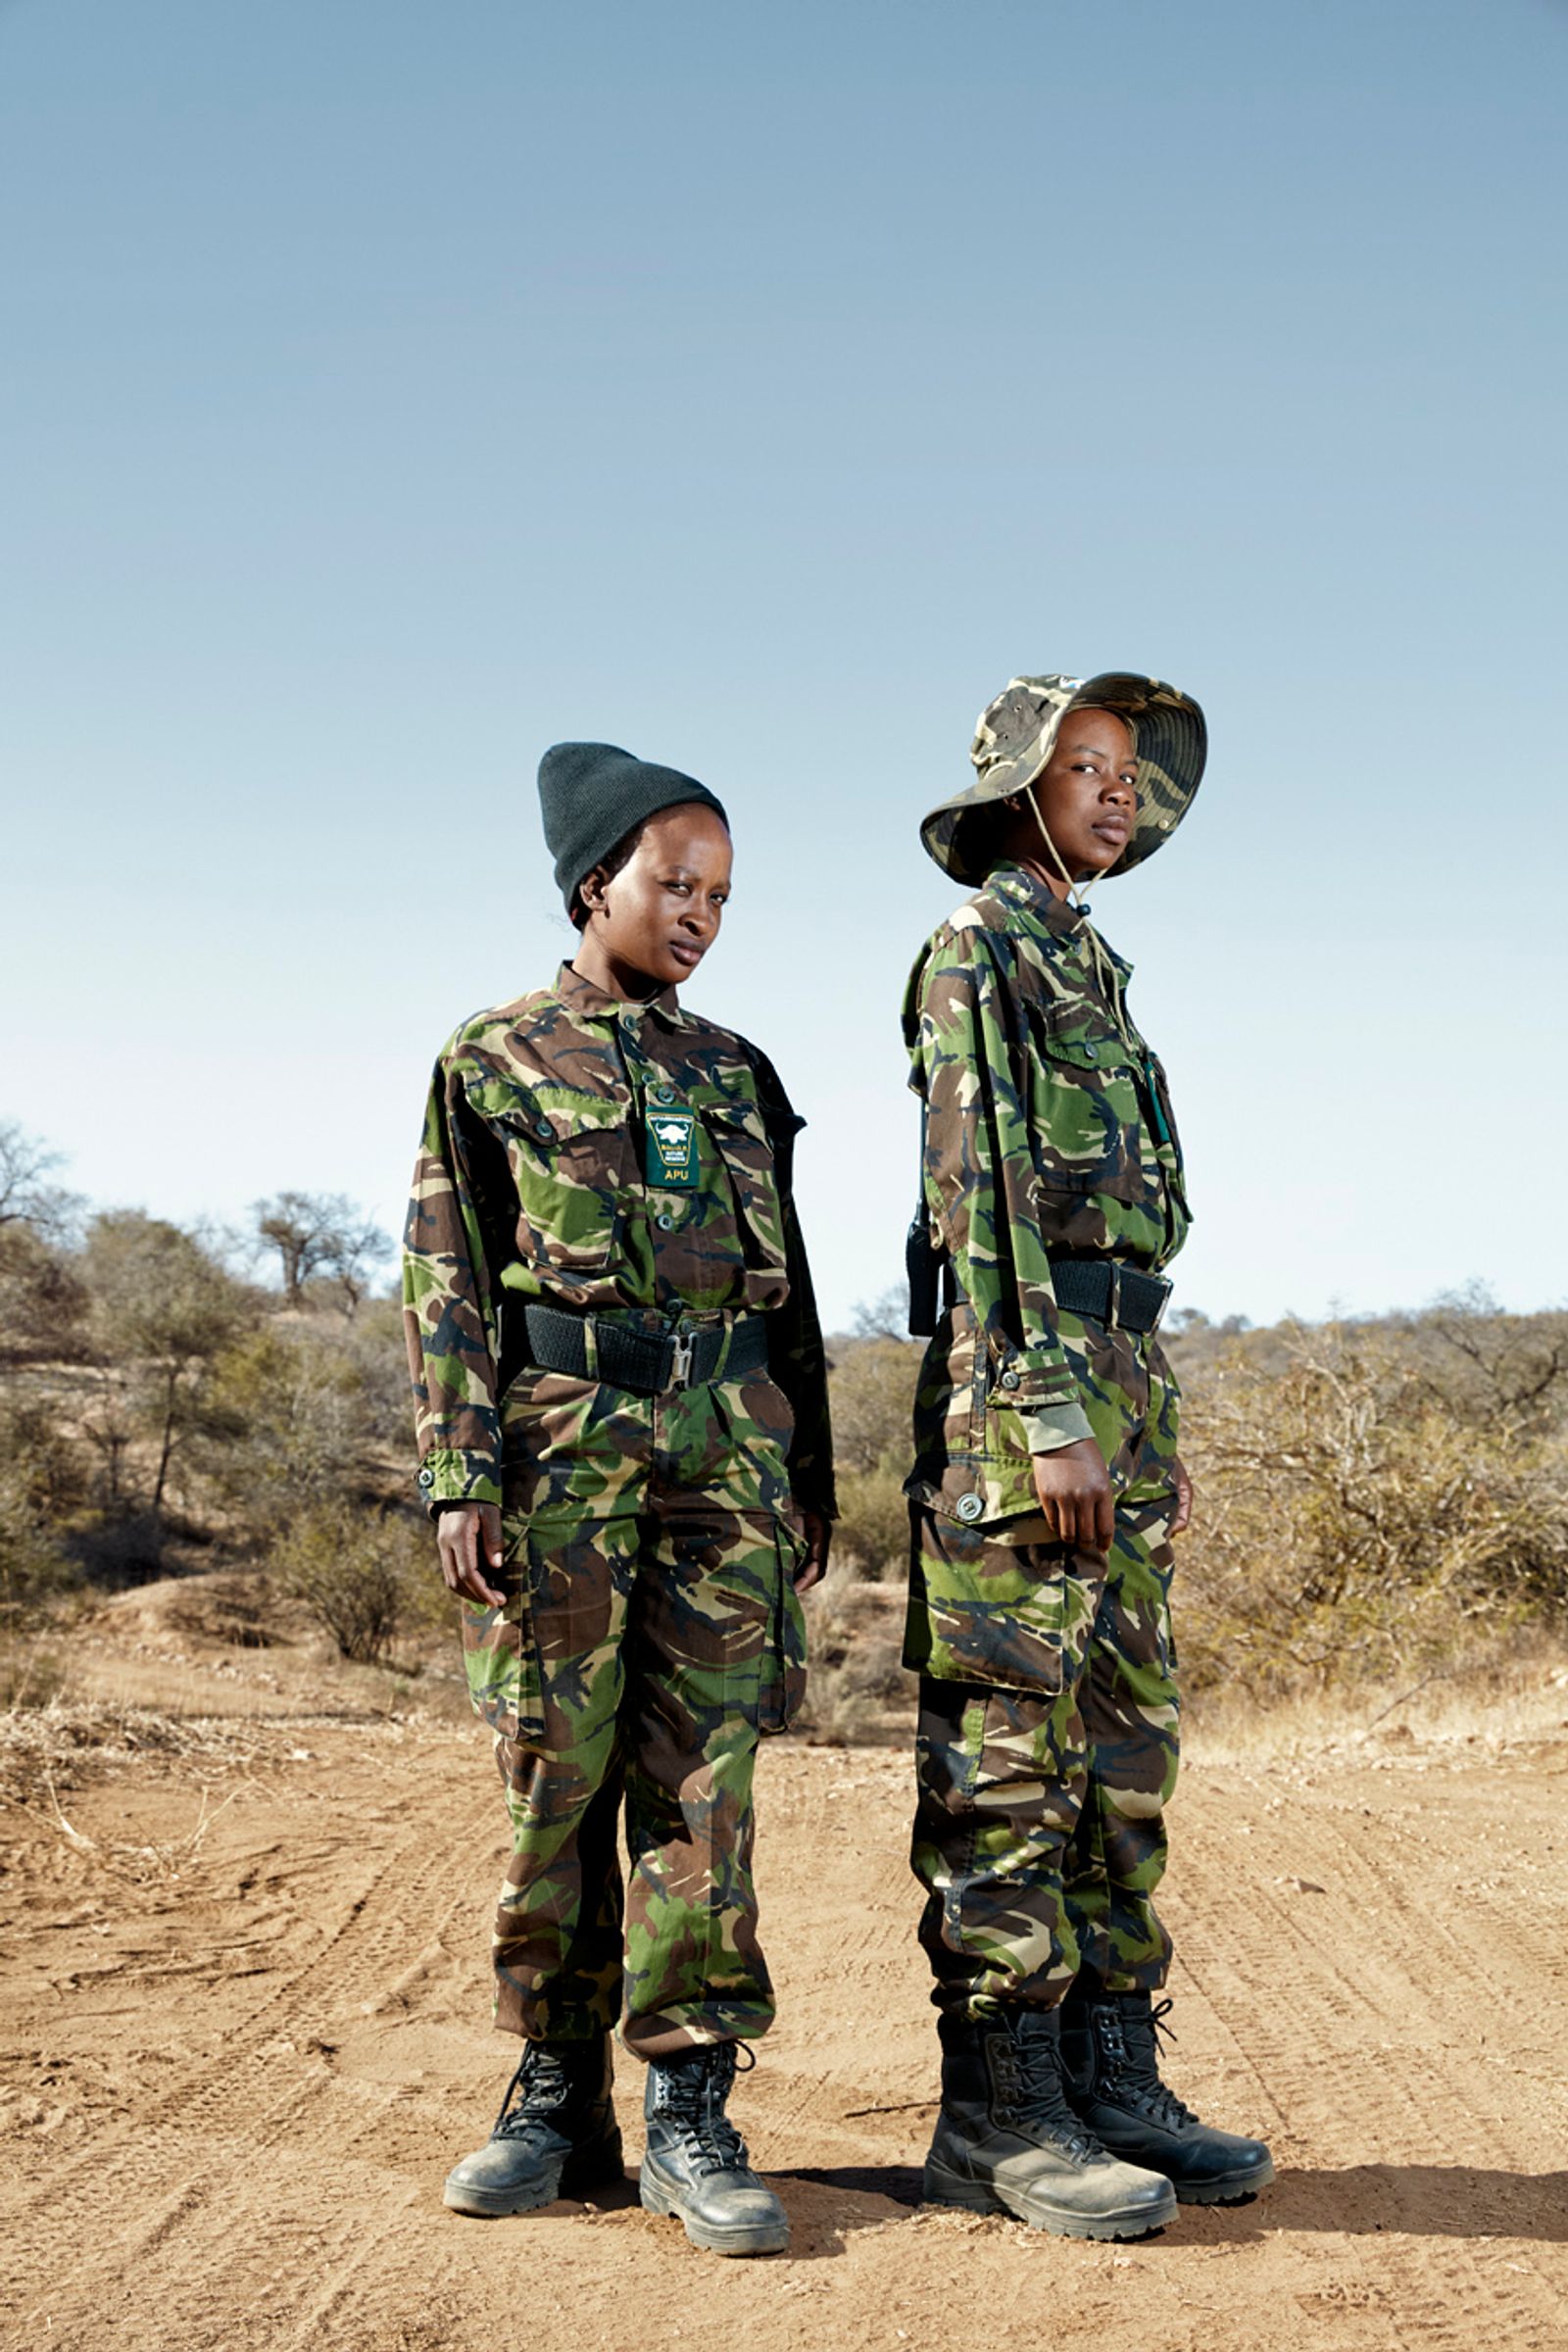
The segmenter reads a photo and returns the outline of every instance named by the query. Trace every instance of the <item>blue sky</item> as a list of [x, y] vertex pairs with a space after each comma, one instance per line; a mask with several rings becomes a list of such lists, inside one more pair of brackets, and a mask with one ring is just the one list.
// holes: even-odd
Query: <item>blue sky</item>
[[896, 1024], [904, 972], [955, 894], [917, 847], [919, 813], [965, 778], [973, 715], [1014, 670], [1144, 667], [1198, 694], [1212, 724], [1210, 775], [1176, 844], [1095, 898], [1096, 918], [1138, 968], [1133, 1006], [1171, 1068], [1199, 1210], [1179, 1296], [1218, 1315], [1410, 1305], [1478, 1276], [1519, 1307], [1568, 1297], [1565, 1222], [1521, 1215], [1568, 1159], [1562, 1003], [1565, 83], [1568, 9], [1560, 0], [1257, 6], [1255, 0], [600, 5], [0, 0], [0, 426], [9, 455], [0, 602], [6, 944], [0, 1107], [54, 1142], [93, 1198], [230, 1220], [279, 1185], [350, 1192], [396, 1226], [431, 1056], [459, 1017], [546, 977], [570, 945], [539, 840], [533, 768], [550, 740], [598, 735], [696, 772], [731, 807], [738, 895], [691, 1001], [765, 1046], [804, 1110], [802, 1203], [830, 1321], [898, 1279], [915, 1146]]

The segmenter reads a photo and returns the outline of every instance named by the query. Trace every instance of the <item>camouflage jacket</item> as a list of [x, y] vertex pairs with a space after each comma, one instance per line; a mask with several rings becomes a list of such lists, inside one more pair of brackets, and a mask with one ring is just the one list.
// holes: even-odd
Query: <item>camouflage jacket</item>
[[[403, 1293], [424, 1499], [501, 1501], [498, 1369], [502, 1300], [534, 1298], [592, 1314], [637, 1311], [672, 1321], [759, 1311], [769, 1317], [771, 1372], [796, 1415], [788, 1467], [801, 1501], [833, 1510], [825, 1358], [791, 1191], [793, 1137], [801, 1126], [768, 1060], [745, 1040], [681, 1008], [671, 988], [646, 1004], [612, 999], [565, 964], [553, 986], [474, 1017], [460, 1028], [436, 1061], [405, 1233]], [[675, 1148], [673, 1163], [660, 1160], [660, 1136]]]
[[904, 1011], [912, 1086], [925, 1102], [923, 1191], [934, 1243], [948, 1253], [958, 1296], [954, 1312], [940, 1323], [923, 1370], [911, 1494], [942, 1511], [969, 1492], [983, 1494], [987, 1522], [1036, 1509], [1029, 1456], [1093, 1434], [1061, 1338], [1050, 1254], [1102, 1255], [1154, 1271], [1176, 1253], [1189, 1226], [1180, 1152], [1163, 1070], [1131, 1022], [1125, 1003], [1130, 967], [1094, 935], [1086, 917], [1017, 866], [1002, 866], [930, 939], [913, 968]]

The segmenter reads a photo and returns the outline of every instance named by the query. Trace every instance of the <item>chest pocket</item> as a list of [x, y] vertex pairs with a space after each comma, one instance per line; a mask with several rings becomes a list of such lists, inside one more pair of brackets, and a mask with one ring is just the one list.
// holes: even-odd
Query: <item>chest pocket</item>
[[628, 1146], [626, 1102], [556, 1086], [536, 1092], [518, 1081], [495, 1079], [469, 1088], [469, 1099], [504, 1147], [517, 1201], [516, 1248], [524, 1262], [568, 1279], [602, 1273], [616, 1250], [622, 1216]]
[[1037, 1176], [1048, 1190], [1077, 1193], [1100, 1191], [1136, 1198], [1145, 1188], [1140, 1146], [1143, 1120], [1137, 1076], [1126, 1044], [1108, 1025], [1086, 1014], [1083, 1005], [1029, 1004], [1030, 1078]]
[[742, 1257], [748, 1269], [783, 1275], [785, 1267], [785, 1245], [776, 1167], [780, 1145], [759, 1104], [743, 1098], [718, 1098], [701, 1106], [701, 1117], [719, 1158], [732, 1195]]

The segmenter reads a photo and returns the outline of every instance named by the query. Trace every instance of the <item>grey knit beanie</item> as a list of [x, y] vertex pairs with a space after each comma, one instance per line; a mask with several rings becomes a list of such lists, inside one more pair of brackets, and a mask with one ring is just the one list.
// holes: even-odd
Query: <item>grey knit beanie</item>
[[553, 745], [539, 761], [538, 782], [546, 843], [555, 859], [555, 878], [569, 913], [576, 889], [583, 877], [643, 820], [666, 807], [696, 802], [711, 808], [727, 825], [727, 815], [719, 800], [700, 782], [671, 768], [642, 760], [618, 747], [600, 743], [570, 742]]

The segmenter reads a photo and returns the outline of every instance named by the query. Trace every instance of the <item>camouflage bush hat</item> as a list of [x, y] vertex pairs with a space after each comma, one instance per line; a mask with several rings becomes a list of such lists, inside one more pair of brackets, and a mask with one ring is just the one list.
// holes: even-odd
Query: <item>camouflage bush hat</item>
[[1132, 836], [1110, 872], [1119, 874], [1152, 855], [1181, 821], [1198, 790], [1206, 760], [1206, 725], [1198, 702], [1159, 680], [1130, 673], [1105, 672], [1087, 679], [1053, 673], [1012, 679], [981, 714], [970, 753], [977, 781], [941, 804], [921, 821], [922, 842], [932, 858], [957, 881], [974, 885], [986, 877], [965, 856], [965, 816], [978, 808], [1001, 801], [1034, 783], [1051, 758], [1064, 717], [1073, 709], [1106, 709], [1129, 723], [1138, 760], [1139, 815]]

